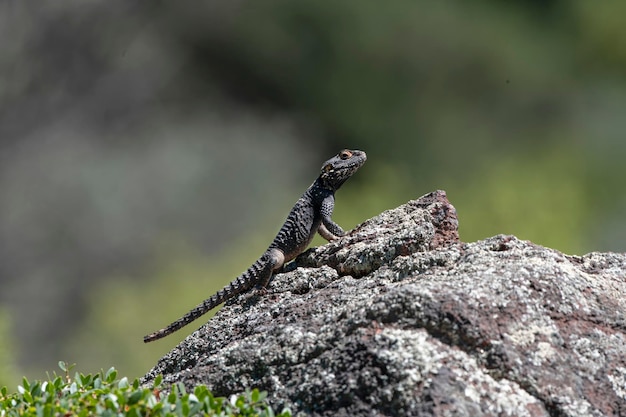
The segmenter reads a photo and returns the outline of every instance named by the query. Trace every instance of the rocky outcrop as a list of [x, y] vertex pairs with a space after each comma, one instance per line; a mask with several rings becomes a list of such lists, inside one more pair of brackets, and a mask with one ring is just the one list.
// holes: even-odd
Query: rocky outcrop
[[254, 386], [267, 391], [275, 409], [286, 405], [296, 412], [314, 415], [341, 416], [626, 416], [626, 254], [596, 253], [574, 257], [510, 236], [497, 236], [470, 244], [458, 241], [456, 212], [441, 190], [367, 220], [343, 239], [308, 251], [297, 259], [297, 269], [275, 276], [265, 295], [244, 294], [223, 308], [214, 318], [169, 353], [143, 378], [146, 384], [161, 372], [166, 383], [182, 382], [189, 387], [205, 382], [216, 395], [230, 395]]

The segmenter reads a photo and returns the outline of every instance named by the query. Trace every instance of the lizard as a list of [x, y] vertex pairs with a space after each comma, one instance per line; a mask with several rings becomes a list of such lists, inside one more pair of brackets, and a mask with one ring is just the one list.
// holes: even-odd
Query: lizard
[[323, 164], [319, 175], [294, 205], [276, 236], [264, 254], [245, 271], [222, 289], [203, 301], [185, 315], [164, 328], [143, 337], [145, 343], [160, 339], [171, 334], [194, 321], [214, 308], [239, 294], [256, 287], [264, 291], [274, 274], [282, 271], [284, 265], [294, 259], [305, 250], [317, 232], [328, 241], [336, 240], [347, 233], [331, 219], [335, 203], [335, 193], [365, 162], [367, 157], [364, 151], [344, 149]]

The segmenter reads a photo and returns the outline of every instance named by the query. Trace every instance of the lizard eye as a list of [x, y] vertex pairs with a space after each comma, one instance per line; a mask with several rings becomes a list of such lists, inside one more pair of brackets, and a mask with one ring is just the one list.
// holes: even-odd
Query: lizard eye
[[339, 153], [339, 155], [340, 159], [345, 160], [351, 157], [352, 155], [352, 153], [351, 152], [347, 150], [344, 150]]

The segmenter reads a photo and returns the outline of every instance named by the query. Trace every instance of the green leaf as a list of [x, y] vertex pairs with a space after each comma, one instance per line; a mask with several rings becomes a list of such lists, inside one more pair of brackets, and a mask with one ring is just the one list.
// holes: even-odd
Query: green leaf
[[80, 374], [79, 379], [83, 387], [91, 385], [93, 380], [91, 375], [84, 375]]
[[30, 389], [30, 385], [26, 377], [23, 377], [22, 384], [22, 385], [25, 390], [29, 390]]
[[53, 388], [60, 389], [60, 388], [63, 384], [64, 383], [62, 378], [58, 376], [57, 376], [52, 383], [53, 384]]
[[105, 381], [109, 383], [110, 383], [114, 382], [117, 376], [117, 371], [115, 370], [116, 369], [112, 367], [106, 372], [105, 377]]
[[250, 398], [253, 403], [255, 403], [259, 401], [259, 393], [258, 389], [253, 389], [250, 393]]
[[148, 407], [151, 408], [152, 408], [153, 413], [156, 414], [161, 411], [164, 407], [164, 404], [161, 402], [157, 402], [159, 403], [152, 404], [152, 401], [157, 399], [153, 396], [152, 397], [148, 399]]
[[140, 398], [141, 400], [143, 396], [143, 392], [139, 391], [135, 391], [128, 397], [127, 404], [129, 405], [133, 405], [139, 402]]
[[172, 404], [174, 404], [176, 400], [177, 396], [178, 395], [174, 392], [175, 390], [175, 385], [172, 390], [172, 391], [167, 397], [167, 401]]
[[31, 393], [28, 391], [26, 391], [23, 393], [23, 397], [26, 402], [31, 403], [33, 402], [33, 399]]
[[31, 386], [30, 391], [31, 395], [36, 396], [40, 396], [42, 391], [42, 383], [39, 381], [34, 381], [33, 385], [32, 383]]
[[118, 387], [121, 389], [125, 389], [129, 388], [130, 385], [129, 385], [127, 377], [122, 377], [118, 383]]

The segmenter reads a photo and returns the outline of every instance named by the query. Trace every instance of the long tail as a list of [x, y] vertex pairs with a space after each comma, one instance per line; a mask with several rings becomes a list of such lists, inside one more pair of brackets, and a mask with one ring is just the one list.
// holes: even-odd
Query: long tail
[[194, 321], [220, 304], [237, 295], [251, 288], [258, 282], [263, 282], [266, 275], [272, 276], [272, 268], [265, 256], [259, 259], [247, 270], [221, 290], [202, 302], [182, 317], [164, 328], [148, 335], [144, 336], [145, 343], [160, 339], [171, 334]]

